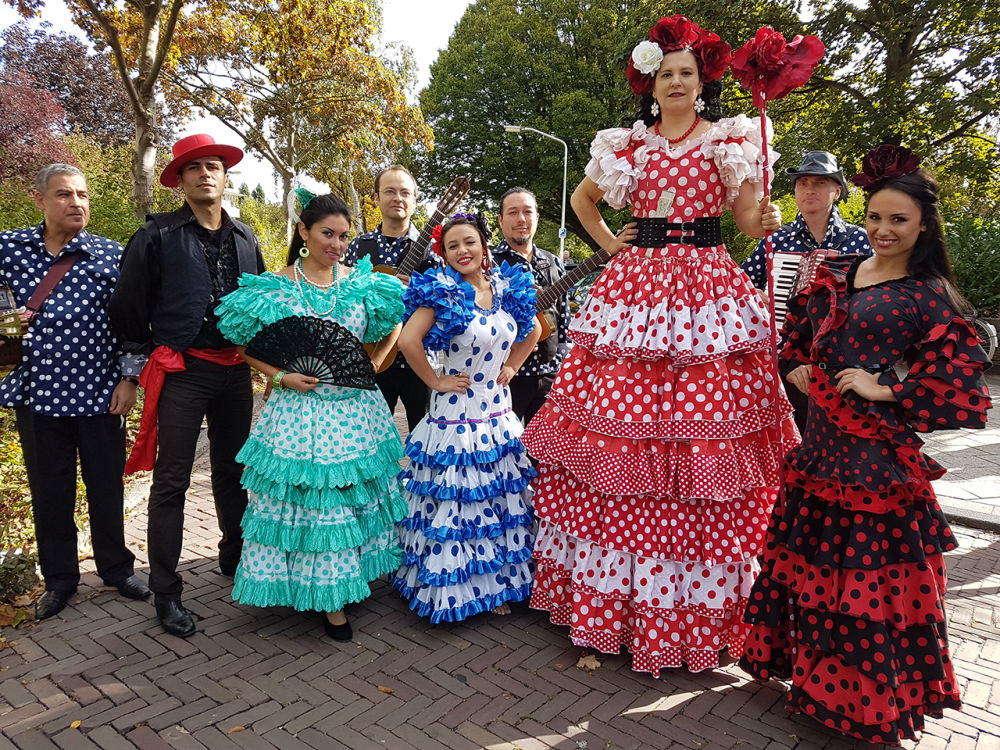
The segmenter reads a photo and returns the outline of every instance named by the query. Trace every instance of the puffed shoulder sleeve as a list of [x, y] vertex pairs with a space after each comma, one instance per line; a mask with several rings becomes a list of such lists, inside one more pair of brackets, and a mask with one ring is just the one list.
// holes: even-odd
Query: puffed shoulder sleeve
[[[744, 114], [736, 117], [719, 120], [706, 135], [703, 150], [704, 155], [713, 160], [723, 184], [727, 189], [726, 206], [731, 208], [743, 183], [748, 181], [753, 185], [758, 201], [763, 197], [765, 178], [769, 185], [773, 178], [773, 166], [780, 156], [777, 152], [770, 148], [768, 156], [769, 165], [765, 176], [763, 153], [759, 118], [748, 118]], [[773, 138], [771, 123], [767, 118], [766, 125], [769, 145]]]
[[276, 298], [281, 292], [281, 280], [277, 275], [270, 273], [258, 275], [244, 273], [240, 279], [238, 288], [221, 299], [215, 310], [218, 317], [218, 327], [221, 334], [229, 341], [238, 346], [244, 346], [264, 327], [289, 314], [283, 305], [276, 304]]
[[909, 351], [912, 363], [904, 380], [891, 370], [879, 377], [879, 384], [890, 386], [907, 421], [916, 429], [923, 432], [939, 429], [970, 428], [984, 428], [986, 423], [986, 412], [992, 405], [982, 374], [990, 364], [971, 325], [954, 311], [943, 297], [932, 292], [921, 296], [914, 310], [925, 327], [922, 338]]
[[389, 274], [372, 272], [370, 260], [366, 257], [357, 260], [354, 273], [368, 273], [370, 277], [364, 300], [368, 321], [363, 340], [365, 342], [375, 342], [385, 337], [403, 318], [404, 308], [402, 297], [405, 286], [399, 279]]
[[404, 319], [408, 319], [418, 308], [426, 307], [434, 311], [435, 321], [423, 339], [425, 348], [437, 351], [447, 347], [452, 338], [464, 332], [474, 317], [475, 299], [475, 292], [469, 284], [455, 278], [444, 269], [432, 269], [422, 273], [414, 273], [410, 278], [410, 283], [403, 296], [403, 303], [405, 307]]
[[604, 199], [612, 208], [621, 209], [629, 202], [649, 158], [649, 148], [646, 143], [646, 126], [642, 121], [638, 121], [630, 128], [613, 128], [599, 131], [593, 141], [590, 148], [591, 158], [585, 169], [585, 174], [597, 184], [604, 194]]
[[514, 318], [517, 326], [517, 332], [515, 342], [523, 341], [534, 328], [535, 322], [537, 292], [533, 285], [533, 279], [531, 273], [520, 264], [510, 265], [505, 261], [501, 265], [499, 271], [500, 279], [501, 307]]

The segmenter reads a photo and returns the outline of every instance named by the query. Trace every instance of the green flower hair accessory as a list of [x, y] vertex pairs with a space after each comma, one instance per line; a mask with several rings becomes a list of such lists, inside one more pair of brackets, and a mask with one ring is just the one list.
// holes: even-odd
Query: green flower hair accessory
[[[308, 204], [317, 196], [310, 191], [300, 186], [290, 190], [286, 197], [286, 204], [288, 211], [290, 217], [296, 222], [300, 221], [300, 212], [306, 209]], [[298, 204], [298, 211], [296, 204]]]

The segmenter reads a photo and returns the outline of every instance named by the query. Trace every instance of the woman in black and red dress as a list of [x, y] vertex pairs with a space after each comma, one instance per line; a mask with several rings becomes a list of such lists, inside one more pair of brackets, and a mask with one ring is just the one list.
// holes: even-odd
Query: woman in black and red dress
[[791, 678], [790, 706], [841, 732], [870, 741], [896, 744], [924, 727], [924, 715], [940, 716], [943, 708], [960, 708], [959, 691], [947, 645], [943, 603], [946, 581], [943, 553], [957, 546], [929, 483], [945, 470], [920, 452], [919, 431], [984, 426], [990, 399], [981, 376], [988, 362], [972, 329], [959, 313], [965, 304], [954, 288], [937, 205], [938, 185], [909, 149], [883, 145], [864, 158], [864, 172], [853, 180], [869, 192], [866, 227], [875, 254], [840, 272], [822, 268], [813, 287], [790, 305], [781, 357], [802, 363], [788, 379], [809, 394], [811, 404], [803, 443], [786, 457], [784, 491], [772, 515], [763, 569], [752, 590], [745, 620], [753, 627], [740, 665], [758, 679]]

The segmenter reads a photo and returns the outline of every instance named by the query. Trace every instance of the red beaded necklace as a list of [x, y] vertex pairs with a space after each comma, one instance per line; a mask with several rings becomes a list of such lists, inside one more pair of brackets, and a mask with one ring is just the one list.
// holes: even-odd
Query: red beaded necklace
[[[700, 115], [696, 115], [695, 120], [688, 130], [679, 137], [675, 139], [666, 138], [669, 144], [675, 144], [684, 141], [695, 129], [700, 122]], [[660, 132], [659, 127], [660, 122], [658, 119], [654, 126], [654, 131], [656, 135], [663, 137]]]

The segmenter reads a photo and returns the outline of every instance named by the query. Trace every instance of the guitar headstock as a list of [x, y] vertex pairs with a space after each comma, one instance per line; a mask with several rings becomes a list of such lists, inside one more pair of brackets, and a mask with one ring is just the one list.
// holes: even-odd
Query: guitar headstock
[[458, 208], [471, 189], [471, 175], [465, 175], [467, 176], [455, 178], [443, 194], [437, 205], [436, 210], [445, 216], [448, 216]]

